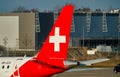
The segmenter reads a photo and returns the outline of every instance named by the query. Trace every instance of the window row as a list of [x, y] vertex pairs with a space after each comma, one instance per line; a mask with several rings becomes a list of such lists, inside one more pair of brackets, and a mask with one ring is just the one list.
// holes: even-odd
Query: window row
[[9, 69], [11, 67], [9, 65], [5, 66], [4, 64], [2, 67], [2, 69], [7, 69], [5, 68]]

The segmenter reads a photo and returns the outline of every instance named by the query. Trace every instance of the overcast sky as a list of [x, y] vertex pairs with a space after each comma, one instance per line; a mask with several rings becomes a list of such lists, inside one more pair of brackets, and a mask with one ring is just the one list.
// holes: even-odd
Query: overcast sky
[[41, 11], [48, 10], [54, 10], [52, 9], [56, 6], [62, 6], [67, 3], [72, 3], [74, 4], [76, 8], [83, 7], [90, 7], [92, 10], [97, 9], [99, 8], [103, 10], [107, 10], [111, 8], [111, 7], [116, 9], [119, 8], [120, 10], [120, 0], [0, 0], [0, 12], [9, 12], [13, 10], [14, 9], [19, 6], [23, 6], [28, 9], [36, 8]]

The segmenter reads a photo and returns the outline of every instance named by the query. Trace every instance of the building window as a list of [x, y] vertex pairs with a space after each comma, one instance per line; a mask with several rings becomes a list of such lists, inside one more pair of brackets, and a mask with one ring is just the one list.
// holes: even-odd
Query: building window
[[91, 19], [91, 13], [87, 13], [86, 18], [86, 31], [89, 32], [90, 32]]
[[36, 25], [36, 32], [40, 32], [40, 26], [38, 25]]
[[36, 13], [35, 16], [35, 22], [36, 28], [36, 32], [40, 32], [40, 24], [39, 17], [39, 13]]
[[73, 15], [72, 20], [71, 31], [71, 32], [75, 32], [75, 28], [74, 21], [74, 17]]
[[104, 32], [108, 32], [107, 25], [106, 13], [103, 13], [102, 22], [102, 31]]

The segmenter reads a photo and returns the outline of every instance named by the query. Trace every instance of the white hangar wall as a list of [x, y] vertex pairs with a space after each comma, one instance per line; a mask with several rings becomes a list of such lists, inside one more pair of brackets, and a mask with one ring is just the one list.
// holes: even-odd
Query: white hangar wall
[[4, 39], [7, 41], [6, 46], [8, 48], [14, 48], [14, 49], [18, 47], [19, 43], [18, 45], [19, 42], [17, 42], [17, 39], [19, 39], [19, 16], [0, 16], [0, 45], [4, 45], [5, 47]]

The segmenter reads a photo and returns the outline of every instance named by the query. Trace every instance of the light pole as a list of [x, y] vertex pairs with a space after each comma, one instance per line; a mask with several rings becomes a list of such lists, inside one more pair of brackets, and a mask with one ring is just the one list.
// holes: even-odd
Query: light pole
[[83, 48], [84, 46], [84, 25], [83, 27]]

